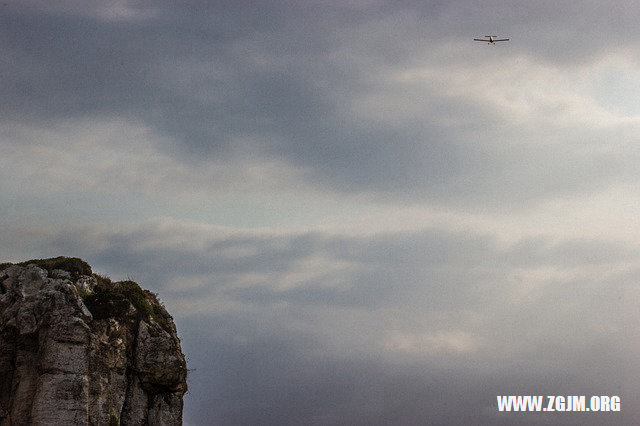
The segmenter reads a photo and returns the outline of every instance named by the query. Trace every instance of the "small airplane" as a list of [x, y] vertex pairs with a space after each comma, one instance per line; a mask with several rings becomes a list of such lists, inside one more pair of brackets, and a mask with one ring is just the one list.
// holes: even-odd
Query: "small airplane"
[[495, 38], [498, 36], [483, 36], [487, 38], [485, 39], [480, 39], [474, 38], [474, 42], [475, 41], [487, 42], [488, 44], [492, 44], [496, 42], [505, 41], [509, 41], [509, 39], [508, 38], [504, 39], [499, 39]]

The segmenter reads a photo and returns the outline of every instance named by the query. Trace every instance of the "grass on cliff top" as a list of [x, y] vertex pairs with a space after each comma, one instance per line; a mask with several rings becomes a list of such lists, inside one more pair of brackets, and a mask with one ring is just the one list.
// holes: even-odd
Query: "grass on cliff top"
[[[54, 258], [40, 259], [33, 259], [15, 264], [23, 267], [32, 264], [46, 270], [50, 275], [53, 270], [59, 269], [69, 272], [73, 280], [77, 280], [81, 276], [92, 276], [96, 279], [97, 283], [92, 292], [80, 292], [85, 304], [92, 314], [94, 318], [99, 320], [108, 318], [123, 319], [131, 304], [143, 318], [151, 318], [165, 330], [170, 332], [170, 325], [171, 317], [161, 305], [156, 295], [149, 291], [141, 288], [136, 282], [129, 280], [112, 282], [110, 278], [94, 273], [88, 263], [79, 258], [59, 256]], [[0, 263], [0, 271], [14, 264], [12, 262]]]
[[[43, 259], [34, 259], [18, 263], [19, 266], [26, 266], [30, 264], [34, 264], [39, 267], [46, 270], [50, 274], [53, 270], [58, 269], [69, 272], [74, 279], [78, 278], [82, 275], [92, 275], [92, 269], [88, 263], [79, 258], [59, 256], [59, 257]], [[8, 262], [0, 264], [0, 269], [3, 269], [14, 264]]]
[[96, 274], [93, 274], [97, 281], [97, 285], [93, 288], [93, 292], [83, 296], [83, 301], [92, 314], [94, 318], [98, 320], [110, 318], [123, 319], [129, 309], [131, 304], [143, 318], [151, 318], [165, 330], [170, 333], [170, 322], [171, 318], [158, 300], [156, 295], [149, 291], [141, 288], [136, 282], [129, 280], [113, 282], [107, 277]]

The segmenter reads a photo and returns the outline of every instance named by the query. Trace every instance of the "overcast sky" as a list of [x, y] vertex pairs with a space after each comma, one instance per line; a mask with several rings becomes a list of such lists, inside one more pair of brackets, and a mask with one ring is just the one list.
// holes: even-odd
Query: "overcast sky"
[[[83, 257], [97, 271], [118, 279], [132, 278], [158, 294], [175, 318], [191, 371], [184, 415], [186, 425], [569, 424], [631, 423], [640, 416], [640, 340], [639, 323], [640, 231], [640, 3], [632, 1], [461, 1], [399, 0], [249, 1], [5, 0], [0, 8], [0, 261], [13, 261], [62, 255]], [[613, 414], [498, 414], [496, 394], [621, 395], [623, 412]], [[492, 46], [472, 39], [490, 34], [512, 39]]]

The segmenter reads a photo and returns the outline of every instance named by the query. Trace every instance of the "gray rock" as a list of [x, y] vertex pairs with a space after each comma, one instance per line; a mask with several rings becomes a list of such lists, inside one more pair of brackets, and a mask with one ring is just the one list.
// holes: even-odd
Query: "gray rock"
[[51, 275], [54, 278], [67, 279], [71, 280], [73, 275], [69, 272], [61, 269], [56, 269], [52, 270]]
[[[34, 264], [23, 263], [4, 267], [0, 272], [0, 426], [21, 425], [107, 425], [116, 420], [123, 425], [182, 425], [183, 396], [187, 389], [185, 360], [172, 318], [152, 294], [141, 289], [133, 282], [125, 289], [100, 277], [101, 283], [93, 276], [79, 276], [61, 268], [48, 268], [50, 272]], [[65, 258], [55, 258], [56, 263], [63, 262]]]

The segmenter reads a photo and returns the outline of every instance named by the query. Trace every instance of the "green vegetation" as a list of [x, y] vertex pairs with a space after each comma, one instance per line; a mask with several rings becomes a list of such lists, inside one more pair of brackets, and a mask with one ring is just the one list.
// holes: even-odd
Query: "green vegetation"
[[[77, 279], [82, 275], [92, 275], [92, 270], [88, 263], [79, 258], [59, 256], [55, 258], [41, 259], [34, 259], [19, 263], [16, 265], [25, 266], [30, 264], [34, 264], [39, 267], [45, 269], [49, 273], [56, 269], [64, 270], [70, 273], [73, 279]], [[12, 264], [1, 264], [8, 266]]]
[[81, 292], [84, 303], [92, 314], [94, 319], [99, 320], [106, 319], [111, 317], [121, 319], [127, 313], [130, 304], [124, 295], [115, 288], [115, 284], [108, 280], [100, 280], [93, 289], [93, 292]]
[[[141, 318], [152, 319], [165, 330], [170, 332], [170, 325], [171, 317], [162, 306], [156, 295], [149, 291], [141, 288], [136, 282], [129, 280], [114, 282], [108, 277], [93, 273], [89, 264], [79, 258], [59, 256], [55, 258], [41, 259], [34, 259], [18, 263], [17, 265], [24, 266], [32, 264], [44, 269], [50, 274], [53, 270], [60, 269], [70, 273], [72, 280], [76, 281], [80, 276], [93, 276], [97, 282], [96, 286], [91, 290], [78, 288], [79, 294], [95, 319], [99, 320], [109, 318], [124, 319], [131, 305], [133, 306]], [[14, 264], [8, 262], [0, 264], [0, 271]]]
[[93, 276], [96, 280], [99, 286], [100, 285], [112, 285], [112, 283], [111, 279], [107, 276], [102, 275], [100, 274], [94, 273]]
[[109, 426], [119, 426], [120, 424], [118, 417], [112, 412], [111, 411], [109, 418]]
[[136, 282], [129, 280], [113, 282], [107, 277], [93, 274], [97, 281], [92, 293], [82, 295], [85, 304], [92, 314], [94, 318], [98, 320], [110, 318], [123, 319], [129, 309], [131, 304], [141, 317], [146, 319], [151, 318], [165, 330], [170, 332], [170, 316], [162, 306], [158, 300], [156, 295], [147, 290], [142, 289]]

